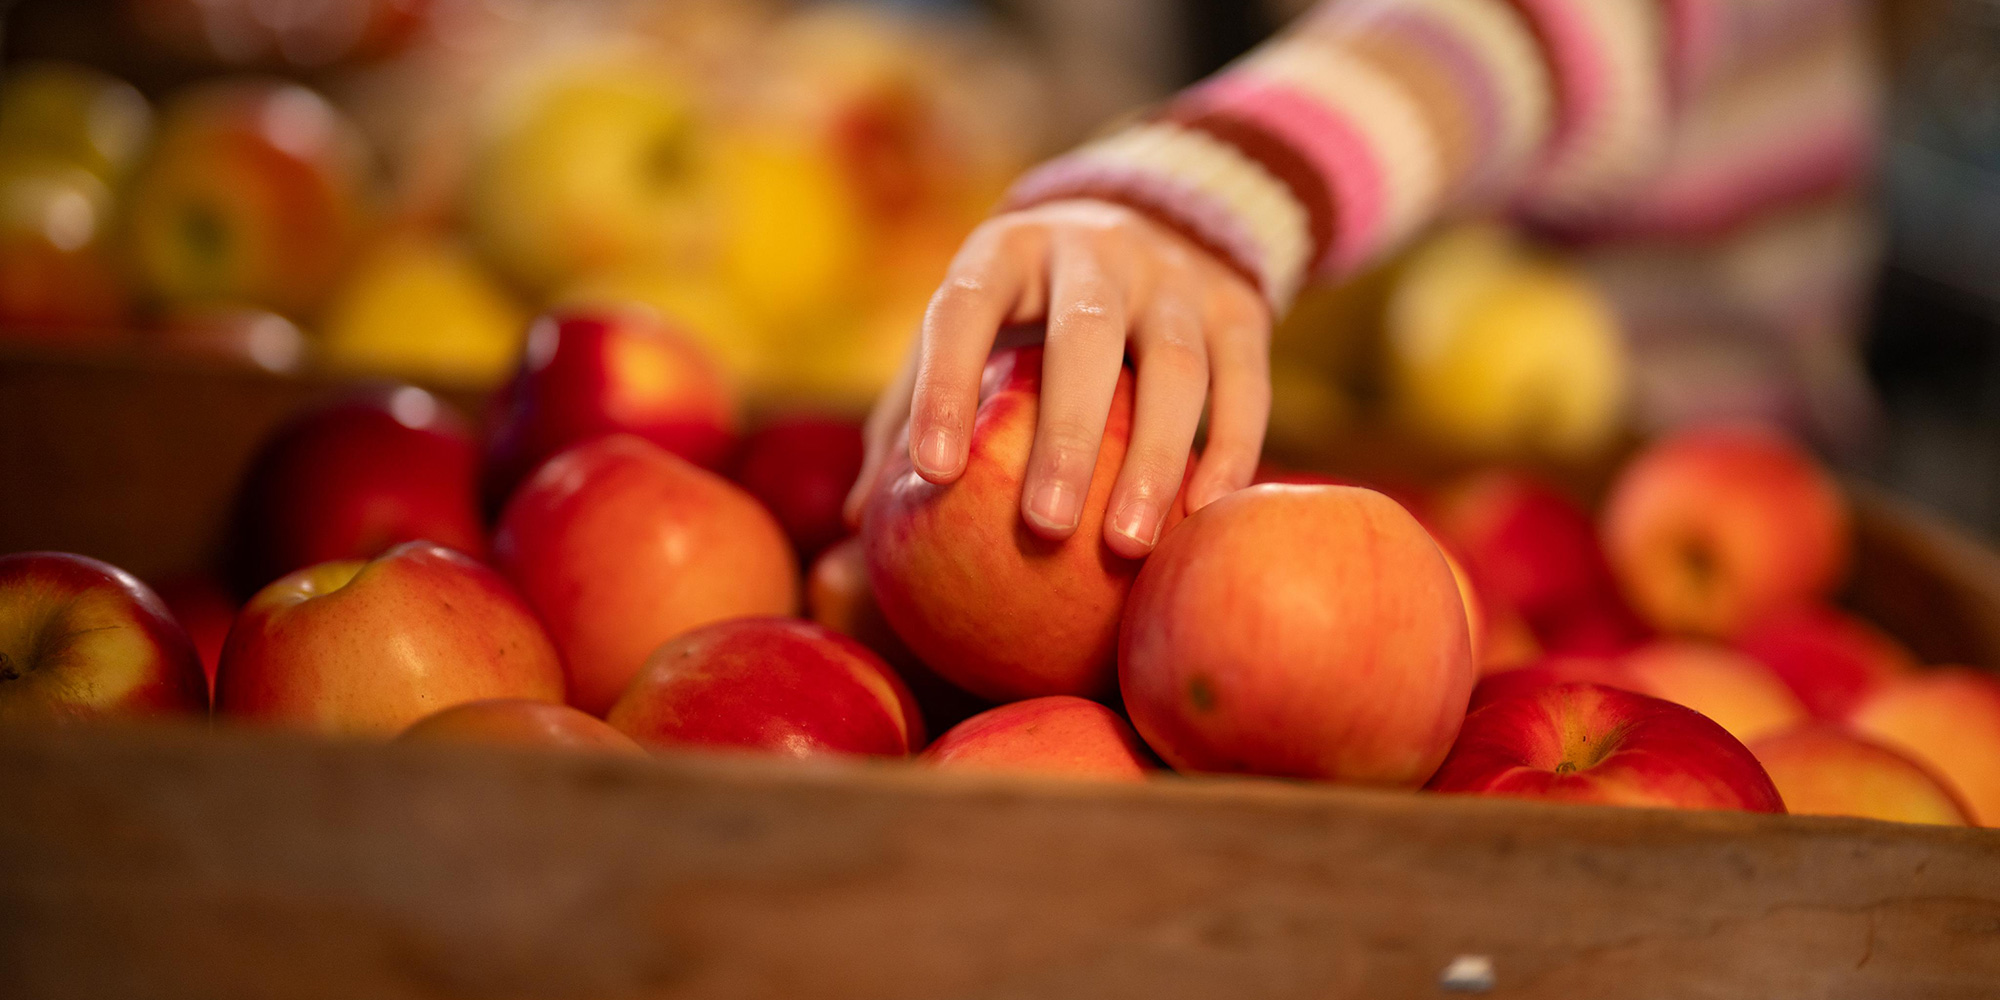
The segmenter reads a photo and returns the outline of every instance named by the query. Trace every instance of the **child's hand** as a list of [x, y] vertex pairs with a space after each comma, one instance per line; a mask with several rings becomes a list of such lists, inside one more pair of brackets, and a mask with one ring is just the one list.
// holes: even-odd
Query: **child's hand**
[[1269, 308], [1252, 285], [1209, 253], [1136, 211], [1111, 203], [1075, 199], [994, 217], [969, 236], [930, 305], [903, 373], [878, 401], [867, 425], [867, 457], [845, 510], [853, 523], [893, 447], [908, 447], [916, 472], [933, 483], [952, 483], [965, 467], [983, 367], [1001, 326], [1046, 318], [1043, 396], [1021, 501], [1022, 516], [1036, 533], [1057, 540], [1074, 533], [1093, 472], [1120, 365], [1128, 351], [1138, 372], [1131, 441], [1104, 520], [1104, 541], [1118, 554], [1134, 558], [1149, 553], [1180, 485], [1206, 397], [1213, 394], [1206, 450], [1187, 489], [1189, 512], [1252, 481], [1269, 412]]

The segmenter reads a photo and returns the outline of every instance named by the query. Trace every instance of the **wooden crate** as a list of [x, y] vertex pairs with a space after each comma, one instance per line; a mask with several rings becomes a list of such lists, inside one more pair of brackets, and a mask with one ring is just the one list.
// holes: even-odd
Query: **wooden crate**
[[[1052, 997], [1433, 997], [1455, 959], [1490, 962], [1493, 997], [2000, 997], [2000, 833], [1807, 818], [1626, 810], [1378, 792], [1266, 780], [1164, 778], [1136, 787], [945, 775], [898, 763], [785, 763], [697, 754], [634, 762], [503, 751], [325, 743], [277, 733], [167, 726], [0, 734], [0, 998], [225, 998]], [[11, 482], [0, 507], [0, 548], [64, 543], [154, 572], [182, 568], [205, 553], [239, 466], [271, 421], [333, 386], [182, 367], [19, 358], [0, 365], [0, 462]], [[1852, 602], [1932, 658], [2000, 667], [2000, 557], [1897, 501], [1857, 487], [1861, 545]], [[56, 419], [80, 406], [101, 416]]]

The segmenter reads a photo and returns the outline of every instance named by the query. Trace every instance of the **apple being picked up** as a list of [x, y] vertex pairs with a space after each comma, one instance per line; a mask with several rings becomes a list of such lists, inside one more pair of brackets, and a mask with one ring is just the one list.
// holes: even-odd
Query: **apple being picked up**
[[[1000, 351], [986, 366], [965, 469], [958, 479], [945, 487], [926, 481], [911, 467], [906, 449], [896, 449], [865, 508], [862, 530], [871, 584], [884, 616], [913, 651], [941, 676], [984, 698], [1007, 700], [1055, 694], [1093, 696], [1110, 691], [1121, 610], [1140, 563], [1113, 554], [1102, 539], [1102, 520], [1131, 432], [1134, 381], [1129, 368], [1119, 374], [1091, 481], [1074, 535], [1058, 542], [1033, 534], [1022, 521], [1020, 500], [1038, 413], [1043, 351], [1037, 346]], [[1184, 500], [1178, 498], [1166, 517], [1165, 534], [1184, 515]]]
[[1846, 572], [1851, 542], [1849, 512], [1837, 485], [1809, 454], [1777, 432], [1753, 426], [1719, 425], [1682, 430], [1654, 444], [1625, 467], [1612, 489], [1602, 518], [1606, 549], [1626, 593], [1643, 617], [1664, 631], [1732, 638], [1764, 616], [1826, 596]]
[[849, 533], [841, 511], [845, 497], [859, 473], [864, 455], [862, 428], [853, 421], [825, 417], [793, 416], [771, 421], [744, 440], [735, 467], [734, 479], [773, 512], [804, 560], [809, 561]]
[[424, 541], [397, 546], [373, 560], [320, 563], [281, 578], [259, 592], [242, 610], [225, 646], [216, 680], [215, 704], [218, 715], [297, 726], [325, 733], [393, 737], [418, 719], [457, 703], [492, 698], [524, 698], [560, 703], [564, 693], [562, 666], [552, 644], [529, 608], [498, 573], [466, 556]]
[[797, 560], [777, 524], [763, 506], [729, 482], [637, 437], [617, 434], [572, 448], [546, 463], [515, 493], [499, 519], [494, 541], [495, 560], [541, 615], [564, 658], [571, 704], [597, 715], [609, 709], [660, 644], [696, 627], [729, 618], [792, 614], [797, 604]]
[[645, 756], [645, 750], [627, 736], [595, 717], [567, 705], [520, 698], [495, 698], [457, 704], [420, 719], [403, 732], [399, 739], [405, 742], [474, 744], [548, 748], [629, 756]]
[[477, 557], [485, 553], [484, 531], [477, 505], [477, 444], [461, 419], [445, 404], [423, 389], [401, 385], [341, 399], [299, 415], [274, 434], [255, 458], [238, 497], [230, 567], [240, 592], [249, 593], [285, 573], [320, 562], [370, 558], [401, 542], [425, 539]]
[[1426, 787], [1435, 791], [1646, 807], [1742, 810], [1773, 813], [1786, 811], [1778, 791], [1750, 751], [1713, 721], [1688, 708], [1659, 699], [1603, 685], [1579, 682], [1553, 685], [1512, 697], [1500, 698], [1469, 714], [1454, 746]]
[[688, 747], [742, 748], [795, 757], [834, 753], [903, 756], [924, 742], [924, 725], [909, 691], [881, 659], [852, 639], [814, 623], [783, 618], [744, 618], [712, 624], [683, 635], [657, 649], [606, 717], [610, 724], [644, 745], [657, 748]]
[[1133, 585], [1119, 638], [1119, 675], [1126, 706], [1145, 741], [1176, 769], [1318, 778], [1387, 786], [1417, 786], [1439, 765], [1460, 725], [1475, 677], [1465, 616], [1454, 577], [1428, 533], [1404, 508], [1375, 491], [1350, 487], [1266, 485], [1231, 493], [1194, 514], [1164, 537]]
[[1049, 696], [1006, 704], [966, 719], [941, 736], [924, 752], [924, 758], [936, 767], [958, 770], [979, 770], [1121, 780], [1142, 780], [1153, 766], [1133, 729], [1113, 711], [1099, 703], [1071, 696]]
[[208, 700], [202, 668], [191, 642], [157, 596], [144, 584], [123, 570], [77, 554], [29, 552], [0, 556], [0, 725], [113, 716], [206, 713]]
[[721, 468], [734, 444], [737, 425], [735, 396], [717, 365], [696, 344], [659, 317], [642, 309], [574, 308], [543, 315], [530, 326], [519, 370], [494, 398], [489, 411], [485, 490], [488, 503], [497, 506], [538, 464], [564, 449], [612, 433], [631, 433], [705, 468]]

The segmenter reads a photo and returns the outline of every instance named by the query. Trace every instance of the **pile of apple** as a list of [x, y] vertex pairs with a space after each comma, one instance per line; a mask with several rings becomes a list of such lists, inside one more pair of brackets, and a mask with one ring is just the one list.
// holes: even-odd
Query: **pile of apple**
[[948, 487], [925, 482], [903, 461], [880, 480], [850, 538], [839, 505], [860, 464], [859, 429], [841, 420], [785, 416], [740, 439], [726, 382], [697, 345], [648, 313], [577, 309], [543, 317], [478, 434], [428, 392], [395, 386], [303, 412], [269, 441], [242, 484], [227, 577], [249, 599], [239, 610], [216, 588], [174, 587], [163, 600], [128, 574], [79, 556], [39, 553], [0, 559], [0, 713], [13, 720], [175, 712], [352, 737], [479, 740], [621, 752], [709, 747], [786, 756], [919, 754], [932, 766], [1133, 780], [1171, 769], [1614, 804], [1847, 814], [1943, 823], [2000, 821], [2000, 681], [1966, 668], [1923, 669], [1893, 640], [1828, 603], [1848, 568], [1851, 526], [1842, 493], [1811, 457], [1775, 433], [1737, 426], [1685, 430], [1642, 451], [1614, 482], [1600, 520], [1532, 476], [1493, 470], [1402, 499], [1314, 474], [1280, 473], [1190, 514], [1177, 508], [1158, 548], [1142, 562], [1118, 558], [1102, 544], [1099, 521], [1129, 439], [1134, 379], [1121, 375], [1080, 530], [1060, 543], [1029, 533], [1016, 512], [1040, 395], [1040, 348], [1010, 348], [989, 361], [966, 471]]
[[[993, 48], [993, 39], [874, 10], [827, 5], [788, 14], [760, 5], [533, 5], [411, 5], [395, 45], [301, 81], [241, 73], [198, 78], [153, 100], [122, 79], [79, 63], [10, 63], [0, 84], [0, 339], [215, 355], [284, 373], [309, 368], [489, 388], [509, 373], [529, 319], [544, 307], [640, 302], [687, 325], [741, 386], [760, 394], [861, 405], [894, 371], [904, 342], [952, 252], [1027, 159], [1033, 131], [1015, 127], [1024, 98], [990, 80], [1020, 73], [1010, 60], [965, 56]], [[315, 4], [278, 18], [292, 29], [356, 14], [354, 4]], [[243, 23], [209, 33], [247, 43], [277, 27], [239, 11]], [[193, 19], [227, 20], [220, 4], [175, 2]]]

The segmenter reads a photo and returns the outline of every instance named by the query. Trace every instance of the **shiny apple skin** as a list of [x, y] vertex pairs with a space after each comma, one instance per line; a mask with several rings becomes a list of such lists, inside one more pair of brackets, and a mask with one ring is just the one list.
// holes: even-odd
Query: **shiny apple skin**
[[216, 681], [216, 710], [220, 717], [303, 728], [325, 734], [391, 738], [422, 717], [457, 703], [505, 696], [561, 703], [564, 693], [562, 666], [555, 648], [527, 605], [499, 573], [467, 556], [427, 542], [409, 542], [370, 560], [323, 563], [289, 574], [263, 589], [244, 606], [224, 648]]
[[950, 770], [1004, 772], [1112, 780], [1143, 780], [1154, 767], [1136, 732], [1117, 713], [1099, 703], [1071, 696], [1049, 696], [1005, 704], [971, 717], [948, 730], [926, 749], [922, 758], [935, 767]]
[[746, 616], [790, 615], [798, 603], [797, 560], [777, 523], [757, 501], [727, 481], [635, 436], [618, 434], [577, 446], [546, 462], [514, 495], [500, 518], [494, 540], [494, 559], [545, 621], [568, 670], [570, 703], [594, 715], [608, 711], [656, 648], [680, 634], [709, 623]]
[[730, 748], [801, 758], [830, 754], [903, 756], [923, 743], [924, 726], [913, 699], [899, 678], [881, 659], [854, 640], [815, 623], [785, 618], [748, 618], [714, 623], [661, 645], [606, 717], [611, 726], [651, 748]]
[[1498, 699], [1470, 714], [1450, 754], [1425, 787], [1434, 791], [1638, 807], [1737, 810], [1772, 813], [1785, 812], [1779, 793], [1749, 750], [1711, 720], [1684, 706], [1604, 685], [1578, 682], [1553, 685], [1522, 696]]
[[0, 556], [0, 725], [126, 716], [203, 715], [209, 710], [206, 683], [197, 654], [184, 631], [154, 592], [129, 573], [103, 562], [70, 553], [28, 552]]

